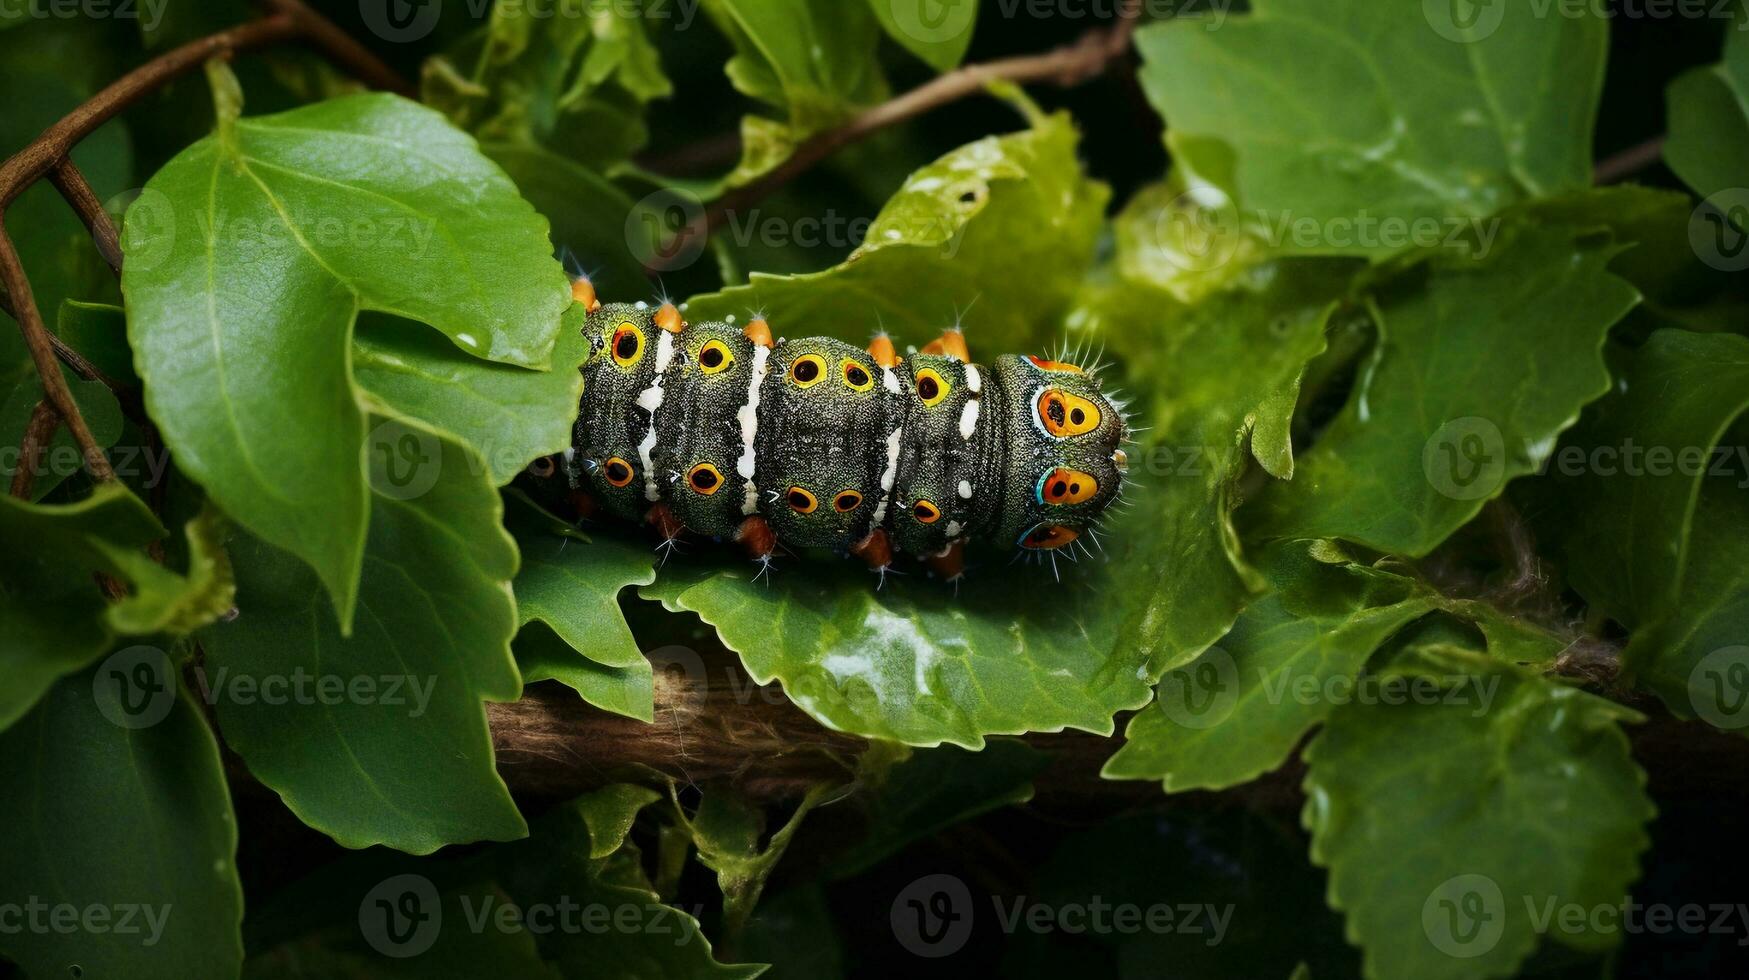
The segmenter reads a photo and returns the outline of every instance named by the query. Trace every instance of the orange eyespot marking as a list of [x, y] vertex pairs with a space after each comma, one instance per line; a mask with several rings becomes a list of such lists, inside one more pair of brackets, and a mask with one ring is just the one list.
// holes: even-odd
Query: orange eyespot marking
[[914, 384], [918, 397], [926, 407], [933, 407], [946, 398], [952, 387], [935, 369], [925, 368], [917, 373]]
[[816, 354], [805, 354], [790, 364], [789, 377], [797, 386], [805, 389], [811, 387], [824, 378], [826, 370], [824, 358]]
[[686, 481], [694, 492], [707, 496], [714, 495], [723, 485], [723, 480], [720, 472], [715, 466], [708, 462], [702, 462], [694, 465], [688, 472]]
[[1066, 546], [1078, 538], [1079, 532], [1074, 529], [1062, 525], [1048, 524], [1038, 524], [1023, 534], [1016, 544], [1023, 548], [1033, 550], [1053, 550]]
[[635, 472], [631, 465], [619, 457], [611, 457], [602, 463], [602, 471], [607, 482], [615, 488], [622, 488], [630, 484], [634, 480]]
[[1076, 365], [1065, 362], [1053, 361], [1030, 355], [1026, 358], [1039, 369], [1052, 372], [1083, 373], [1083, 369]]
[[925, 499], [919, 499], [912, 507], [913, 515], [918, 522], [924, 524], [933, 524], [941, 518], [941, 512], [935, 504]]
[[803, 514], [813, 513], [817, 508], [818, 504], [817, 500], [812, 493], [798, 486], [792, 486], [787, 491], [786, 498], [789, 505], [794, 511]]
[[644, 351], [645, 339], [643, 331], [636, 325], [628, 321], [618, 326], [610, 339], [609, 346], [614, 362], [622, 367], [629, 367], [637, 363]]
[[840, 513], [846, 513], [856, 509], [864, 501], [861, 493], [855, 490], [846, 489], [840, 492], [834, 499], [833, 504], [836, 511]]
[[573, 301], [584, 306], [587, 311], [592, 312], [598, 309], [601, 305], [591, 281], [586, 278], [578, 278], [572, 282], [571, 287]]
[[874, 380], [868, 369], [853, 359], [847, 357], [840, 362], [840, 373], [846, 385], [853, 390], [861, 392], [870, 390], [874, 384]]
[[734, 363], [734, 358], [728, 347], [720, 340], [713, 339], [705, 343], [700, 350], [697, 359], [699, 366], [704, 374], [711, 375], [727, 370]]
[[1040, 504], [1065, 505], [1082, 503], [1094, 497], [1098, 491], [1098, 481], [1089, 474], [1067, 467], [1058, 467], [1045, 473], [1038, 482], [1035, 497]]
[[1046, 389], [1039, 395], [1037, 403], [1038, 419], [1045, 431], [1055, 438], [1065, 438], [1080, 435], [1093, 430], [1099, 426], [1101, 419], [1100, 409], [1091, 400], [1053, 388]]
[[654, 321], [658, 327], [667, 332], [678, 333], [683, 329], [684, 323], [677, 307], [671, 303], [664, 303], [655, 314]]

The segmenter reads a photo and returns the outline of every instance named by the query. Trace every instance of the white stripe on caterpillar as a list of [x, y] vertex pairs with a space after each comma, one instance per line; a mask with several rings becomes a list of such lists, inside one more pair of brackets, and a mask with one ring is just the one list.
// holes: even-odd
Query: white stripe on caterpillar
[[659, 338], [652, 382], [638, 397], [636, 403], [650, 413], [649, 427], [638, 447], [638, 451], [645, 476], [645, 493], [647, 501], [654, 502], [660, 500], [660, 491], [653, 464], [653, 455], [659, 436], [656, 424], [656, 415], [664, 400], [664, 393], [662, 385], [663, 375], [672, 361], [674, 350], [673, 334], [663, 330]]
[[756, 469], [755, 439], [757, 435], [761, 388], [768, 372], [768, 360], [771, 352], [771, 348], [755, 345], [753, 353], [753, 360], [747, 402], [737, 412], [743, 446], [743, 452], [737, 461], [737, 474], [744, 479], [743, 515], [752, 515], [758, 511], [758, 492], [753, 479]]
[[888, 507], [898, 468], [903, 429], [902, 425], [893, 430], [886, 441], [887, 461], [880, 480], [882, 494], [873, 515], [872, 527], [882, 526]]

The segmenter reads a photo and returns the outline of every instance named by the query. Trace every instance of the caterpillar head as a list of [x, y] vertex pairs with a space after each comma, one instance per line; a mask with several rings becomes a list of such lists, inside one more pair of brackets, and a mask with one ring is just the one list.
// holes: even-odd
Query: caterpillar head
[[1122, 405], [1103, 393], [1095, 375], [1069, 363], [1009, 355], [999, 358], [993, 369], [1007, 406], [1007, 451], [1002, 462], [1005, 493], [996, 534], [1024, 550], [1047, 551], [1070, 547], [1092, 528], [1119, 494], [1127, 461], [1121, 446], [1129, 437]]

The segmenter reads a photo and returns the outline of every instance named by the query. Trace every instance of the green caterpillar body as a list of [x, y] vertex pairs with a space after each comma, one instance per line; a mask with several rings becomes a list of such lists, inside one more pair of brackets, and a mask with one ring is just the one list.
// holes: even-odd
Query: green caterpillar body
[[[772, 342], [762, 320], [743, 328], [729, 322], [681, 323], [677, 310], [638, 304], [601, 304], [588, 315], [584, 393], [565, 467], [570, 483], [616, 517], [745, 540], [749, 518], [764, 520], [776, 542], [799, 548], [857, 549], [883, 532], [894, 551], [940, 557], [968, 538], [992, 538], [1039, 551], [1068, 546], [1119, 494], [1126, 424], [1120, 411], [1078, 367], [1007, 355], [986, 367], [943, 354], [912, 354], [893, 366], [882, 366], [870, 352], [822, 336]], [[666, 507], [662, 522], [654, 520], [653, 509]]]

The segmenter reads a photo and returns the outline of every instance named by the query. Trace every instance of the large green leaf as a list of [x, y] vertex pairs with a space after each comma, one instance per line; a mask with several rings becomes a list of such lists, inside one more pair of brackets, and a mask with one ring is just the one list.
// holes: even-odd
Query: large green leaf
[[590, 537], [540, 511], [532, 501], [513, 493], [507, 522], [516, 537], [523, 561], [514, 582], [520, 626], [515, 650], [526, 684], [551, 678], [567, 684], [596, 706], [648, 722], [653, 720], [653, 670], [620, 611], [618, 598], [625, 586], [649, 584], [655, 580], [654, 555], [648, 546], [605, 535]]
[[1563, 564], [1570, 584], [1599, 612], [1632, 630], [1625, 664], [1679, 713], [1735, 730], [1749, 723], [1734, 690], [1749, 689], [1742, 681], [1749, 653], [1742, 645], [1745, 634], [1744, 521], [1745, 442], [1727, 436], [1749, 409], [1749, 341], [1738, 335], [1660, 330], [1638, 350], [1618, 352], [1618, 389], [1590, 410], [1556, 454], [1553, 476], [1533, 487], [1527, 513]]
[[569, 256], [580, 266], [575, 271], [588, 274], [602, 298], [637, 298], [648, 291], [649, 281], [636, 246], [628, 247], [626, 226], [637, 208], [632, 199], [615, 184], [594, 171], [546, 149], [529, 144], [487, 142], [481, 149], [508, 173], [524, 197], [551, 222], [551, 236], [556, 251]]
[[[99, 485], [86, 499], [69, 505], [32, 505], [8, 496], [0, 497], [0, 547], [9, 557], [0, 567], [0, 675], [0, 730], [16, 721], [58, 678], [83, 667], [104, 650], [115, 636], [186, 633], [222, 614], [230, 605], [231, 591], [228, 564], [211, 525], [205, 517], [189, 525], [191, 571], [185, 577], [151, 561], [139, 548], [163, 536], [165, 531], [143, 502], [118, 483]], [[128, 584], [130, 594], [116, 602], [107, 601], [94, 576], [101, 572]]]
[[[1671, 83], [1667, 90], [1669, 136], [1664, 147], [1664, 157], [1671, 169], [1702, 197], [1709, 197], [1731, 189], [1749, 187], [1749, 12], [1740, 4], [1732, 4], [1733, 19], [1727, 22], [1722, 59], [1716, 64], [1690, 70]], [[1741, 196], [1725, 205], [1749, 206], [1749, 193], [1740, 192]], [[1749, 234], [1749, 226], [1739, 226], [1740, 233]]]
[[0, 931], [0, 951], [33, 977], [136, 977], [145, 980], [236, 975], [243, 955], [240, 931], [244, 900], [235, 862], [237, 830], [217, 745], [192, 699], [180, 693], [175, 670], [162, 651], [136, 646], [117, 653], [97, 669], [61, 679], [35, 709], [0, 737], [0, 781], [9, 804], [0, 809], [0, 875], [7, 901], [29, 918]]
[[185, 150], [155, 175], [128, 213], [130, 225], [151, 211], [151, 230], [129, 238], [123, 282], [132, 343], [150, 411], [182, 468], [230, 515], [259, 537], [311, 564], [334, 601], [342, 630], [351, 629], [369, 512], [364, 449], [367, 419], [350, 369], [352, 322], [361, 308], [429, 323], [472, 356], [539, 369], [550, 359], [570, 293], [561, 269], [550, 257], [545, 223], [516, 193], [508, 178], [439, 114], [388, 94], [346, 97], [267, 117], [242, 119], [221, 78], [219, 131]]
[[1078, 135], [1066, 114], [1035, 119], [1033, 128], [964, 145], [911, 175], [875, 219], [863, 243], [842, 265], [817, 273], [790, 276], [752, 275], [749, 284], [691, 299], [687, 314], [695, 321], [762, 311], [779, 332], [798, 334], [828, 332], [859, 344], [881, 327], [918, 342], [930, 340], [958, 316], [979, 358], [1045, 343], [1045, 326], [1067, 307], [1092, 258], [1108, 189], [1084, 176], [1076, 159]]
[[389, 454], [413, 450], [406, 480], [375, 479], [356, 630], [344, 635], [311, 570], [292, 555], [254, 537], [236, 543], [239, 616], [206, 632], [207, 682], [227, 742], [303, 821], [351, 848], [383, 843], [412, 853], [427, 853], [451, 842], [522, 837], [527, 829], [496, 772], [483, 701], [514, 701], [523, 687], [509, 647], [517, 625], [510, 584], [518, 563], [514, 543], [500, 526], [502, 503], [475, 456], [432, 431], [378, 417], [371, 448]]
[[[1247, 16], [1232, 18], [1215, 31], [1196, 18], [1143, 27], [1136, 41], [1146, 63], [1140, 77], [1149, 98], [1167, 119], [1167, 144], [1179, 166], [1220, 188], [1249, 224], [1268, 231], [1269, 244], [1284, 251], [1385, 256], [1406, 246], [1385, 222], [1421, 223], [1435, 234], [1488, 216], [1515, 202], [1584, 187], [1590, 184], [1593, 119], [1601, 90], [1608, 37], [1607, 20], [1588, 9], [1577, 16], [1543, 16], [1526, 5], [1505, 3], [1377, 3], [1370, 0], [1256, 0]], [[1282, 228], [1300, 220], [1313, 223], [1310, 235]], [[1464, 10], [1476, 14], [1474, 26], [1454, 21]]]
[[1391, 553], [1423, 556], [1476, 514], [1511, 479], [1535, 471], [1553, 451], [1556, 437], [1577, 419], [1581, 407], [1609, 388], [1601, 350], [1608, 331], [1638, 300], [1634, 289], [1605, 270], [1616, 249], [1591, 236], [1579, 241], [1567, 227], [1538, 225], [1511, 228], [1487, 259], [1456, 258], [1432, 263], [1423, 280], [1397, 281], [1369, 304], [1380, 337], [1341, 414], [1318, 437], [1292, 482], [1267, 488], [1254, 515], [1258, 533], [1278, 537], [1341, 538]]
[[480, 360], [461, 352], [433, 332], [415, 323], [383, 317], [365, 317], [355, 335], [352, 364], [358, 385], [393, 414], [414, 417], [461, 439], [483, 458], [493, 483], [506, 484], [534, 458], [559, 452], [568, 447], [583, 382], [579, 368], [588, 351], [582, 330], [587, 311], [575, 304], [566, 311], [549, 371], [538, 371]]
[[[1457, 648], [1427, 648], [1399, 670], [1423, 676], [1496, 675], [1504, 682], [1491, 707], [1412, 701], [1344, 705], [1307, 750], [1305, 826], [1312, 832], [1312, 859], [1330, 871], [1328, 899], [1347, 916], [1347, 936], [1363, 947], [1367, 977], [1470, 978], [1510, 976], [1545, 934], [1580, 950], [1598, 950], [1620, 939], [1620, 928], [1595, 931], [1593, 909], [1620, 906], [1638, 872], [1637, 857], [1649, 843], [1644, 827], [1654, 813], [1619, 723], [1639, 716], [1608, 701]], [[1570, 907], [1586, 911], [1575, 929]]]

